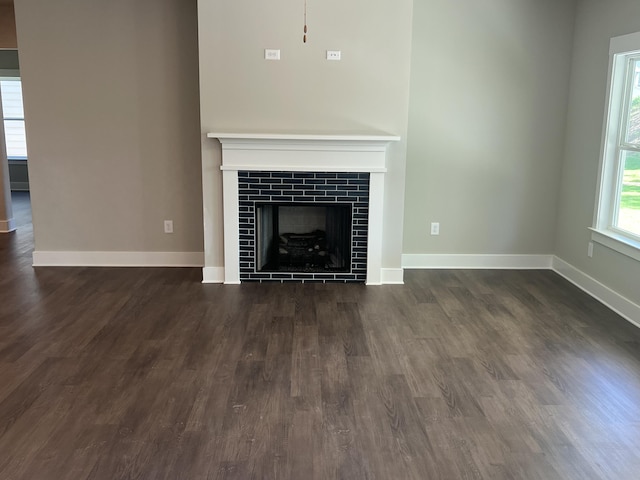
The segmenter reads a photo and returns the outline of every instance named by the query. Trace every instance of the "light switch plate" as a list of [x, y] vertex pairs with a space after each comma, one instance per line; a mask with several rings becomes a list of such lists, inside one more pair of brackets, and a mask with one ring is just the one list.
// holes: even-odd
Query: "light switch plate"
[[265, 59], [268, 60], [280, 60], [280, 50], [278, 49], [265, 49]]
[[335, 51], [327, 50], [326, 55], [326, 59], [329, 60], [334, 60], [338, 61], [341, 60], [341, 51]]

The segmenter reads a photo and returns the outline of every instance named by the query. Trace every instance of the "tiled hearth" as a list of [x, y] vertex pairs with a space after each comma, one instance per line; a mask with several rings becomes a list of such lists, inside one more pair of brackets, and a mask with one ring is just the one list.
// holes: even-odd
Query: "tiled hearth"
[[[218, 139], [222, 145], [224, 242], [224, 283], [235, 284], [244, 281], [363, 281], [369, 284], [381, 284], [382, 268], [382, 240], [384, 181], [387, 145], [399, 137], [384, 135], [298, 135], [209, 133], [208, 137]], [[338, 273], [283, 273], [261, 272], [256, 269], [256, 253], [255, 210], [256, 202], [273, 202], [286, 205], [290, 203], [345, 204], [351, 206], [352, 218], [352, 250], [349, 271]], [[216, 282], [218, 267], [204, 263], [203, 282]], [[205, 228], [205, 259], [210, 258], [206, 249], [215, 242], [206, 236], [212, 230]], [[204, 180], [213, 182], [213, 173], [203, 170]]]

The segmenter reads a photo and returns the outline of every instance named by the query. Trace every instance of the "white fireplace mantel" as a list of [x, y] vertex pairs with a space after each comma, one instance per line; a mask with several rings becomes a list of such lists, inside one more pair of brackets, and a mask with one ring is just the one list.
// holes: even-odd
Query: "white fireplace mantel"
[[350, 135], [256, 134], [234, 133], [208, 133], [208, 138], [217, 138], [222, 145], [223, 155], [222, 170], [269, 170], [306, 171], [311, 170], [377, 172], [385, 172], [386, 146], [391, 142], [400, 140], [398, 136], [382, 135]]
[[[370, 172], [368, 245], [367, 250], [367, 284], [382, 284], [382, 241], [384, 186], [384, 174], [386, 170], [386, 152], [388, 144], [401, 140], [398, 136], [382, 134], [334, 135], [316, 134], [213, 133], [212, 133], [207, 133], [208, 138], [218, 139], [222, 146], [223, 196], [224, 240], [224, 284], [240, 284], [239, 259], [239, 225], [238, 170], [275, 171], [365, 172]], [[203, 283], [217, 282], [217, 275], [208, 274], [216, 268], [205, 264], [203, 271]], [[213, 183], [214, 171], [202, 169], [204, 177], [203, 181]], [[213, 243], [210, 239], [205, 238], [205, 248]], [[205, 259], [210, 257], [205, 250]], [[205, 218], [205, 223], [211, 220]], [[205, 237], [208, 231], [205, 227]]]

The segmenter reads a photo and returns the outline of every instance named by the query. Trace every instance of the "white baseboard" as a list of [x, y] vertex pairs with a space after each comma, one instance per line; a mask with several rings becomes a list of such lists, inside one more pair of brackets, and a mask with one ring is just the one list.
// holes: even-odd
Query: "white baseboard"
[[33, 251], [33, 267], [56, 266], [64, 266], [121, 267], [201, 267], [204, 263], [204, 252], [101, 252], [89, 251], [85, 252], [79, 251]]
[[[403, 269], [550, 269], [554, 271], [635, 325], [640, 327], [640, 305], [633, 302], [561, 259], [551, 255], [459, 255], [403, 254], [402, 259], [403, 268], [391, 269], [382, 269], [381, 276], [382, 284], [403, 284]], [[33, 251], [33, 267], [56, 266], [137, 267], [202, 267], [204, 262], [204, 252], [101, 252]], [[224, 267], [204, 267], [203, 272], [203, 283], [224, 283]], [[15, 220], [0, 221], [0, 232], [15, 230]]]
[[570, 264], [559, 258], [554, 256], [551, 269], [581, 289], [636, 326], [640, 328], [640, 306], [626, 298]]
[[0, 233], [8, 233], [12, 232], [16, 230], [16, 222], [14, 218], [12, 218], [5, 221], [5, 220], [0, 221]]
[[202, 269], [203, 273], [203, 278], [202, 283], [224, 283], [225, 277], [225, 272], [224, 267], [205, 267]]
[[402, 264], [404, 268], [409, 269], [551, 269], [553, 255], [495, 255], [451, 254], [402, 254]]
[[381, 284], [400, 284], [400, 285], [404, 284], [404, 268], [381, 268]]

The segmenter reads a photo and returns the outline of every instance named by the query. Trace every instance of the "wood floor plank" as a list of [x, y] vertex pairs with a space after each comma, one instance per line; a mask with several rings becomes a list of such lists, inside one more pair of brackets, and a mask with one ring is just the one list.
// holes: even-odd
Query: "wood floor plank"
[[500, 479], [636, 480], [640, 467], [640, 331], [551, 271], [414, 270], [405, 272], [405, 284], [374, 287], [357, 284], [283, 284], [201, 285], [199, 269], [31, 268], [32, 235], [26, 195], [16, 195], [19, 231], [0, 236], [0, 478], [14, 480], [225, 479], [323, 480], [340, 479]]

